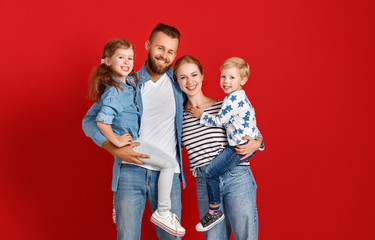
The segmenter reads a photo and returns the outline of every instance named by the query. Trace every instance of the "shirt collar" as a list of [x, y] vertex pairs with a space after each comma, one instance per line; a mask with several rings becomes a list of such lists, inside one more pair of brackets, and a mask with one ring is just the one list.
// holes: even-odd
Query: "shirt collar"
[[[139, 81], [142, 83], [144, 83], [152, 79], [146, 68], [146, 66], [147, 60], [142, 66], [137, 73], [138, 75]], [[170, 79], [173, 79], [173, 70], [171, 67], [166, 73]]]
[[[113, 75], [112, 78], [113, 79], [117, 82], [123, 87], [128, 88], [133, 88], [127, 84], [124, 83], [115, 77]], [[133, 77], [131, 76], [126, 76], [126, 81], [128, 82], [133, 80]]]

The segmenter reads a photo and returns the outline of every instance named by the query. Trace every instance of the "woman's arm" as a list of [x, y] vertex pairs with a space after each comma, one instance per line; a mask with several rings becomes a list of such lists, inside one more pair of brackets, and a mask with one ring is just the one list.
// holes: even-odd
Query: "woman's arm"
[[243, 160], [245, 159], [251, 155], [261, 147], [263, 139], [259, 137], [256, 139], [255, 139], [251, 137], [244, 137], [243, 139], [248, 141], [246, 144], [242, 145], [237, 145], [235, 149], [236, 153], [242, 155], [244, 155], [244, 157], [239, 160]]

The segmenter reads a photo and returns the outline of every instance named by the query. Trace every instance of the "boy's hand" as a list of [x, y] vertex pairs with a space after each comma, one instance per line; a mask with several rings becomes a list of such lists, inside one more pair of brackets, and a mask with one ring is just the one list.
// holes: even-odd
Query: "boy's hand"
[[131, 134], [127, 133], [124, 134], [120, 136], [117, 136], [118, 142], [119, 144], [115, 146], [120, 147], [121, 147], [131, 144], [132, 140], [132, 138]]
[[187, 111], [190, 115], [199, 119], [202, 115], [204, 111], [204, 109], [203, 109], [198, 106], [194, 107], [191, 107], [187, 109]]

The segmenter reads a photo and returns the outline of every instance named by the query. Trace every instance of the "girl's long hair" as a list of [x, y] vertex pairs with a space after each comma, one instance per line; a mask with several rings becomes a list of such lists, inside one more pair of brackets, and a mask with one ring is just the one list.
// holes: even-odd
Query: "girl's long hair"
[[[97, 67], [91, 79], [89, 91], [89, 98], [99, 103], [101, 97], [105, 90], [106, 86], [112, 86], [116, 87], [118, 91], [123, 89], [121, 85], [112, 78], [112, 69], [103, 63]], [[114, 54], [117, 49], [122, 48], [127, 49], [131, 48], [134, 52], [134, 47], [129, 41], [122, 39], [113, 39], [106, 43], [103, 51], [102, 60], [109, 56], [109, 58]], [[129, 76], [133, 76], [137, 82], [137, 76], [133, 69], [129, 74]]]

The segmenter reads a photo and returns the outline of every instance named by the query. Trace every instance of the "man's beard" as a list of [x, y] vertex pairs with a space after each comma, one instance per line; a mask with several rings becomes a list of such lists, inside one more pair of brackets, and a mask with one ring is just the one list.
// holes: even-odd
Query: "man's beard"
[[[158, 67], [156, 62], [157, 60], [151, 56], [150, 51], [148, 55], [148, 61], [147, 59], [148, 65], [153, 73], [155, 73], [159, 75], [161, 75], [167, 72], [170, 68], [172, 64], [172, 63], [164, 67]], [[167, 64], [168, 60], [163, 58], [163, 61], [164, 59]]]

